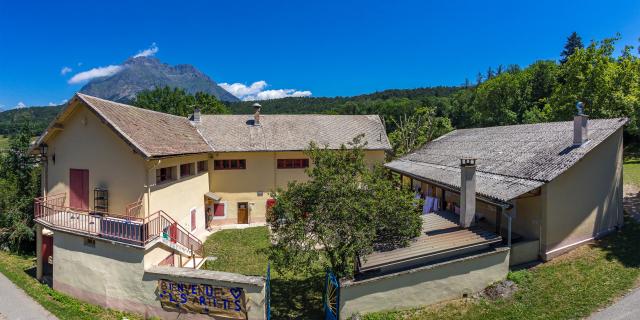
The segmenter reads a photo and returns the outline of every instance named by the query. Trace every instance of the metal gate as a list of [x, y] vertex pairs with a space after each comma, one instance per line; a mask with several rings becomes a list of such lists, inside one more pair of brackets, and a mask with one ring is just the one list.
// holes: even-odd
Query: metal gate
[[339, 320], [339, 313], [340, 291], [340, 286], [339, 281], [333, 272], [327, 270], [326, 274], [324, 291], [323, 298], [323, 307], [325, 315], [324, 318], [326, 320]]
[[268, 266], [266, 275], [265, 296], [265, 318], [266, 320], [270, 320], [271, 318], [270, 308], [271, 302], [271, 294], [270, 273], [270, 263], [268, 263]]

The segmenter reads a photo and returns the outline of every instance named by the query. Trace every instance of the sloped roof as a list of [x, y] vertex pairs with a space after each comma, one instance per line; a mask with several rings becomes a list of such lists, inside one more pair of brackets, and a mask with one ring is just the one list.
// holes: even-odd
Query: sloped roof
[[365, 148], [369, 150], [377, 149], [388, 150], [390, 145], [383, 125], [378, 115], [266, 115], [261, 117], [261, 125], [257, 126], [253, 125], [253, 115], [202, 115], [201, 122], [195, 123], [186, 118], [123, 104], [83, 94], [78, 92], [69, 104], [53, 122], [38, 140], [34, 146], [43, 142], [52, 132], [53, 125], [68, 116], [79, 100], [82, 102], [104, 122], [145, 158], [212, 152], [251, 151], [282, 151], [306, 149], [311, 141], [334, 148], [347, 143], [360, 134], [365, 134], [364, 140], [368, 142]]
[[78, 93], [77, 97], [88, 105], [92, 110], [121, 136], [139, 150], [144, 156], [148, 157], [209, 152], [210, 148], [204, 139], [198, 133], [187, 118], [154, 111], [135, 107]]
[[419, 150], [386, 164], [388, 168], [401, 172], [448, 185], [459, 189], [460, 171], [459, 167], [461, 158], [476, 158], [477, 172], [476, 185], [477, 193], [496, 200], [507, 201], [536, 188], [552, 180], [567, 170], [599, 144], [619, 129], [628, 121], [625, 117], [613, 119], [591, 119], [588, 126], [589, 140], [581, 146], [573, 146], [573, 121], [480, 128], [456, 130], [429, 143]]
[[202, 115], [200, 123], [195, 125], [214, 151], [222, 152], [237, 151], [283, 151], [302, 150], [306, 149], [312, 140], [321, 146], [327, 145], [331, 149], [338, 149], [342, 144], [346, 144], [359, 134], [364, 134], [364, 139], [367, 143], [365, 149], [372, 150], [390, 150], [390, 144], [383, 124], [378, 115], [260, 115], [260, 125], [254, 125], [253, 115]]

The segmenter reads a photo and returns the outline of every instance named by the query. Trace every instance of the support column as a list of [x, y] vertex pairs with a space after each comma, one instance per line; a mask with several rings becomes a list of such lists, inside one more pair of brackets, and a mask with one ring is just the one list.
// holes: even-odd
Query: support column
[[43, 272], [42, 248], [42, 227], [40, 224], [36, 224], [36, 279], [40, 281], [42, 280]]

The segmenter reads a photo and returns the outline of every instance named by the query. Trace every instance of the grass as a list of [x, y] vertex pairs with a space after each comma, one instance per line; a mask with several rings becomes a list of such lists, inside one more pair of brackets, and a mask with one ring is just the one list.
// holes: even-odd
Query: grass
[[[242, 229], [232, 229], [219, 231], [211, 235], [204, 244], [206, 256], [216, 256], [217, 260], [207, 262], [203, 269], [231, 272], [249, 275], [256, 275], [265, 276], [268, 262], [267, 255], [262, 251], [270, 246], [268, 229], [264, 226]], [[320, 319], [322, 315], [322, 288], [324, 281], [324, 273], [318, 269], [315, 273], [280, 274], [272, 268], [271, 272], [272, 314], [273, 319]]]
[[636, 245], [640, 240], [640, 223], [628, 220], [622, 232], [608, 237], [595, 244], [581, 247], [558, 259], [534, 268], [511, 272], [508, 277], [519, 285], [520, 289], [512, 298], [493, 301], [483, 300], [461, 300], [423, 308], [384, 312], [365, 315], [363, 319], [369, 320], [414, 319], [567, 319], [582, 318], [601, 308], [610, 304], [637, 284], [640, 273], [640, 247]]
[[99, 319], [103, 320], [112, 319], [143, 319], [143, 317], [138, 315], [109, 309], [83, 302], [62, 293], [56, 291], [45, 285], [38, 282], [33, 276], [35, 273], [35, 258], [31, 256], [20, 256], [0, 251], [0, 272], [29, 295], [46, 309], [60, 319]]
[[623, 171], [624, 175], [623, 180], [625, 184], [632, 184], [640, 187], [640, 154], [628, 154], [625, 158]]
[[0, 150], [4, 149], [9, 147], [9, 138], [7, 136], [1, 135], [0, 136]]

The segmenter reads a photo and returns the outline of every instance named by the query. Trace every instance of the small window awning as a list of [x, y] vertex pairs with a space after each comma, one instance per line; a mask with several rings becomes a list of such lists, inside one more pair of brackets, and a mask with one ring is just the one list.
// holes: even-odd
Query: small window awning
[[206, 194], [205, 192], [205, 197], [209, 198], [215, 201], [220, 201], [222, 197], [212, 192], [207, 192]]

